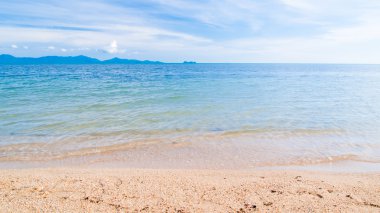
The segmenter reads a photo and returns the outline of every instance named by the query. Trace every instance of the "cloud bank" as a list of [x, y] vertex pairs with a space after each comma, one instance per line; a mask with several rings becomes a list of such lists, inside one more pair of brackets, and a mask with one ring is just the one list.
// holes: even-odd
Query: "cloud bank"
[[270, 0], [266, 1], [252, 0], [207, 0], [203, 1], [169, 0], [132, 0], [128, 1], [112, 0], [97, 0], [85, 1], [67, 0], [63, 2], [56, 0], [37, 0], [32, 4], [25, 0], [0, 1], [0, 46], [2, 52], [23, 56], [60, 55], [76, 55], [83, 54], [100, 58], [108, 58], [116, 56], [165, 61], [195, 60], [201, 62], [306, 62], [329, 63], [380, 63], [380, 24], [380, 1], [366, 0]]

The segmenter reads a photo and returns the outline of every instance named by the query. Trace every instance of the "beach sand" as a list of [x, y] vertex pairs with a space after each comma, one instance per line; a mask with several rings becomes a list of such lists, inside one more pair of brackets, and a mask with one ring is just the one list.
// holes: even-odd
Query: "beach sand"
[[328, 211], [339, 212], [380, 212], [380, 173], [338, 173], [295, 171], [256, 171], [212, 170], [116, 169], [72, 169], [57, 168], [51, 169], [28, 169], [0, 170], [0, 212], [252, 212], [256, 211], [261, 212], [324, 212]]

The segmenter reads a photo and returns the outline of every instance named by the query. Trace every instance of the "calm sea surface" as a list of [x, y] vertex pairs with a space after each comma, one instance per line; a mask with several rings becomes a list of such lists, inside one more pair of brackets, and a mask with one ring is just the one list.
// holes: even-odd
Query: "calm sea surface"
[[380, 65], [333, 65], [287, 64], [165, 64], [163, 65], [54, 65], [0, 66], [0, 161], [55, 158], [77, 153], [100, 153], [104, 151], [115, 151], [130, 143], [137, 144], [152, 140], [158, 143], [174, 142], [179, 143], [204, 144], [208, 143], [212, 146], [228, 142], [237, 146], [244, 144], [246, 155], [257, 161], [272, 161], [276, 159], [316, 160], [347, 159], [370, 162], [380, 162]]

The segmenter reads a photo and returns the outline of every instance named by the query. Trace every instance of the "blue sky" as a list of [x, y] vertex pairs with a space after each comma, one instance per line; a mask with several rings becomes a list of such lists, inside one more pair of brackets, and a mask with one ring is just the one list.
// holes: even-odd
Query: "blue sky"
[[72, 0], [14, 0], [10, 1], [0, 0], [0, 52], [20, 56], [69, 55], [86, 55], [103, 59], [115, 57], [157, 60], [172, 62], [187, 60], [194, 60], [200, 62], [306, 62], [329, 63], [380, 63], [380, 0], [202, 0], [90, 0], [86, 1]]

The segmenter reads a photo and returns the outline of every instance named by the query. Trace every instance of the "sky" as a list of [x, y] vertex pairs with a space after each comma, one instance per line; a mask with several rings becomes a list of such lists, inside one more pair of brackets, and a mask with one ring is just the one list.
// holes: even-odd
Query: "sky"
[[181, 62], [185, 60], [201, 62], [222, 62], [239, 63], [243, 62], [282, 63], [380, 63], [380, 0], [374, 0], [186, 0], [63, 0], [0, 0], [0, 54], [9, 54], [20, 56], [36, 57], [50, 55], [84, 55], [101, 59], [108, 59], [113, 57], [155, 60], [167, 62]]

